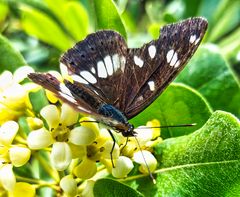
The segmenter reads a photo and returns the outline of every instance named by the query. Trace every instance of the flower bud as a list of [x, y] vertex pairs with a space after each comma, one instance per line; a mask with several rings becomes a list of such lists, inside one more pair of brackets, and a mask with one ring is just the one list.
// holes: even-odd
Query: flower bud
[[18, 146], [10, 148], [9, 153], [10, 159], [12, 163], [15, 167], [19, 167], [22, 166], [27, 163], [30, 158], [31, 154], [31, 152], [28, 148], [22, 147], [16, 147]]
[[69, 165], [72, 159], [71, 150], [68, 144], [64, 142], [55, 142], [52, 147], [52, 151], [50, 156], [51, 158], [51, 160], [54, 166], [58, 171], [62, 171], [66, 169]]
[[63, 191], [68, 195], [71, 196], [75, 196], [77, 193], [77, 183], [75, 179], [74, 179], [72, 175], [68, 175], [64, 177], [63, 177], [60, 182], [60, 186]]
[[124, 156], [120, 156], [116, 161], [115, 164], [115, 168], [112, 168], [112, 175], [117, 178], [123, 178], [127, 176], [128, 174], [133, 168], [134, 167], [132, 162], [129, 158]]

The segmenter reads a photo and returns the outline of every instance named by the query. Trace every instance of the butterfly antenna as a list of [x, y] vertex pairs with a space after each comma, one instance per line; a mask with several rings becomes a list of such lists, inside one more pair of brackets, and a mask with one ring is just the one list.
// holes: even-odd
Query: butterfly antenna
[[198, 125], [195, 123], [190, 123], [192, 124], [186, 124], [172, 125], [167, 125], [152, 127], [143, 127], [135, 128], [135, 130], [141, 129], [145, 129], [160, 128], [167, 128], [182, 127], [189, 127]]
[[152, 179], [154, 185], [155, 183], [156, 185], [156, 181], [154, 177], [153, 176], [153, 175], [150, 170], [146, 160], [144, 156], [141, 148], [140, 145], [139, 141], [138, 141], [136, 136], [134, 137], [137, 143], [141, 153], [142, 157], [147, 168], [147, 170], [151, 179]]

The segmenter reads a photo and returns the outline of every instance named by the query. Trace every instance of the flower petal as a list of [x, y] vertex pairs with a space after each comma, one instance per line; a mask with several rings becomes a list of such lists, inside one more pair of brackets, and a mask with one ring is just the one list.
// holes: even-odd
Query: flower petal
[[71, 144], [73, 143], [68, 143], [71, 150], [73, 160], [74, 159], [78, 158], [81, 159], [87, 155], [87, 148], [86, 146]]
[[87, 158], [85, 158], [79, 165], [75, 167], [73, 171], [74, 175], [75, 175], [79, 178], [86, 179], [88, 179], [92, 177], [96, 174], [97, 170], [97, 167], [95, 162], [91, 160], [90, 160]]
[[94, 141], [96, 138], [96, 133], [91, 129], [87, 127], [82, 126], [78, 126], [80, 127], [77, 127], [71, 130], [69, 136], [69, 142], [70, 142], [76, 145], [89, 145], [94, 142]]
[[94, 197], [93, 189], [95, 182], [96, 181], [91, 180], [87, 180], [87, 183], [82, 192], [81, 196], [84, 197]]
[[12, 192], [10, 192], [10, 196], [15, 197], [19, 196], [32, 197], [36, 196], [36, 190], [34, 186], [34, 185], [24, 182], [17, 182], [15, 185], [15, 186]]
[[96, 120], [92, 118], [88, 117], [84, 116], [86, 117], [82, 117], [79, 122], [81, 123], [81, 126], [87, 127], [93, 130], [95, 131], [93, 132], [95, 132], [97, 136], [99, 136], [100, 130], [98, 125], [99, 124], [95, 122]]
[[12, 85], [13, 81], [13, 76], [11, 72], [9, 71], [4, 71], [0, 76], [0, 92], [1, 92], [8, 87]]
[[[107, 141], [103, 146], [104, 148], [102, 152], [102, 157], [106, 159], [111, 159], [111, 151], [113, 147], [114, 143], [114, 142], [110, 140], [111, 141]], [[119, 157], [120, 151], [119, 146], [116, 142], [112, 153], [112, 157], [113, 159], [117, 159]]]
[[64, 103], [62, 104], [61, 113], [60, 122], [64, 125], [69, 126], [74, 124], [77, 123], [78, 118], [79, 114], [78, 112], [73, 109], [73, 108], [68, 105]]
[[19, 128], [19, 125], [14, 121], [10, 121], [6, 122], [1, 126], [0, 131], [0, 143], [6, 146], [9, 146], [11, 144], [17, 133]]
[[68, 175], [64, 177], [63, 177], [60, 182], [60, 186], [63, 191], [68, 195], [71, 196], [75, 196], [77, 193], [77, 183], [75, 179], [74, 179], [72, 175]]
[[59, 124], [60, 119], [60, 115], [59, 111], [55, 105], [48, 105], [44, 107], [40, 112], [41, 116], [45, 119], [49, 127], [49, 129], [56, 128]]
[[10, 159], [12, 163], [15, 167], [19, 167], [27, 163], [30, 158], [31, 154], [31, 152], [28, 148], [22, 147], [16, 147], [18, 146], [10, 148], [9, 153]]
[[129, 158], [124, 156], [120, 156], [116, 161], [115, 164], [115, 168], [112, 168], [112, 175], [117, 178], [122, 178], [126, 177], [133, 168], [134, 167], [133, 162]]
[[54, 142], [54, 138], [53, 140], [51, 133], [44, 128], [40, 128], [42, 129], [35, 130], [29, 133], [29, 134], [27, 138], [27, 142], [30, 149], [40, 149], [45, 148], [52, 144]]
[[13, 80], [17, 83], [21, 82], [22, 81], [26, 78], [28, 77], [26, 76], [30, 73], [33, 73], [34, 71], [34, 69], [32, 67], [28, 66], [21, 66], [23, 67], [19, 67], [14, 73], [13, 76]]
[[10, 164], [5, 164], [7, 165], [2, 166], [0, 170], [0, 181], [3, 187], [8, 191], [12, 191], [14, 188], [16, 183], [16, 179], [12, 169], [14, 167]]
[[[148, 173], [148, 167], [151, 173], [152, 172], [156, 169], [157, 165], [157, 161], [155, 157], [153, 156], [151, 152], [144, 150], [141, 151], [143, 152], [139, 151], [134, 153], [133, 160], [137, 163], [141, 165], [139, 169], [142, 173]], [[147, 167], [146, 165], [147, 162]], [[144, 160], [145, 157], [145, 161]], [[144, 162], [146, 161], [146, 163]]]
[[153, 135], [153, 130], [151, 129], [147, 129], [141, 128], [143, 129], [137, 129], [142, 127], [141, 126], [136, 129], [137, 135], [137, 137], [136, 137], [140, 145], [140, 146], [144, 146], [147, 142], [151, 140]]
[[55, 142], [52, 147], [52, 151], [50, 156], [51, 158], [51, 160], [54, 166], [58, 171], [62, 171], [66, 169], [70, 163], [72, 159], [71, 150], [68, 144], [64, 142]]

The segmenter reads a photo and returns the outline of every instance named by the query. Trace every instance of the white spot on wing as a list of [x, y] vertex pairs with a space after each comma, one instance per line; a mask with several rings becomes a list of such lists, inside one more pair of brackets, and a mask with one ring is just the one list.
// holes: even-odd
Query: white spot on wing
[[172, 49], [170, 50], [169, 50], [166, 56], [167, 60], [167, 61], [169, 64], [174, 54], [174, 50]]
[[92, 73], [96, 74], [96, 71], [94, 67], [92, 67], [91, 70]]
[[97, 64], [97, 67], [98, 77], [103, 78], [107, 78], [107, 72], [104, 64], [103, 61], [99, 61]]
[[154, 81], [149, 81], [148, 84], [151, 91], [154, 91], [155, 89], [155, 85]]
[[108, 54], [104, 59], [104, 61], [107, 71], [108, 75], [112, 75], [113, 73], [113, 66], [111, 58]]
[[88, 84], [88, 82], [86, 80], [79, 76], [75, 74], [70, 76], [72, 77], [72, 79], [77, 82], [79, 83]]
[[121, 64], [121, 70], [123, 73], [125, 69], [126, 59], [124, 56], [121, 56], [120, 60]]
[[78, 103], [77, 102], [73, 97], [61, 92], [58, 93], [64, 98], [70, 102], [74, 103]]
[[120, 67], [120, 62], [119, 55], [118, 54], [114, 54], [112, 57], [114, 71], [116, 72], [118, 68], [119, 70]]
[[170, 66], [174, 66], [178, 60], [178, 56], [176, 52], [175, 52], [171, 60], [170, 65]]
[[197, 38], [194, 44], [197, 45], [199, 43], [200, 39], [199, 37], [198, 40]]
[[180, 60], [178, 60], [174, 66], [176, 69], [180, 64]]
[[96, 79], [90, 72], [86, 71], [82, 71], [81, 70], [80, 75], [84, 78], [89, 82], [93, 84], [94, 84], [98, 81]]
[[64, 76], [68, 75], [68, 69], [66, 65], [62, 63], [60, 63], [60, 70], [62, 75]]
[[73, 97], [73, 95], [72, 95], [70, 90], [64, 85], [66, 84], [60, 83], [60, 86], [59, 86], [62, 93], [69, 95], [69, 96]]
[[153, 45], [152, 45], [148, 47], [148, 52], [150, 57], [153, 58], [155, 57], [156, 53], [156, 47]]
[[141, 68], [142, 67], [144, 63], [143, 60], [136, 56], [134, 56], [134, 63]]
[[196, 35], [191, 35], [189, 41], [190, 43], [194, 43], [196, 39]]

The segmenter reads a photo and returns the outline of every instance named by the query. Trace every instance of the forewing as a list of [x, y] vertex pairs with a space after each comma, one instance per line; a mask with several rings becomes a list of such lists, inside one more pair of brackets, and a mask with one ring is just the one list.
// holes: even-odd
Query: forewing
[[99, 107], [103, 104], [105, 104], [103, 100], [100, 99], [97, 95], [93, 95], [88, 89], [88, 88], [74, 82], [73, 83], [67, 80], [60, 82], [57, 78], [52, 75], [48, 73], [44, 74], [45, 73], [31, 73], [28, 75], [31, 80], [40, 85], [44, 88], [52, 92], [60, 99], [71, 106], [77, 111], [78, 111], [86, 115], [89, 115], [93, 117], [98, 121], [115, 128], [121, 127], [122, 123], [110, 117], [106, 117], [98, 113], [98, 111]]
[[89, 104], [84, 101], [81, 97], [82, 94], [78, 94], [72, 90], [76, 89], [72, 83], [72, 89], [69, 89], [69, 84], [67, 84], [71, 82], [65, 81], [65, 83], [61, 83], [57, 78], [52, 75], [48, 73], [44, 74], [45, 73], [31, 73], [27, 76], [34, 82], [40, 85], [46, 89], [52, 92], [59, 98], [71, 106], [76, 110], [85, 114], [92, 115], [96, 114], [97, 113], [95, 108], [94, 108]]
[[149, 43], [138, 49], [128, 49], [128, 55], [124, 77], [123, 84], [126, 88], [122, 95], [122, 99], [120, 105], [121, 110], [124, 112], [128, 119], [131, 118], [143, 110], [155, 100], [166, 87], [177, 75], [181, 71], [197, 49], [204, 35], [207, 28], [207, 21], [200, 17], [188, 19], [179, 23], [168, 25], [163, 27], [159, 38]]
[[78, 43], [72, 48], [70, 49], [61, 57], [60, 62], [67, 67], [69, 73], [72, 77], [74, 81], [89, 89], [89, 91], [95, 92], [102, 99], [107, 103], [113, 105], [117, 107], [118, 105], [119, 97], [123, 87], [121, 86], [122, 82], [121, 82], [125, 67], [127, 51], [127, 46], [122, 36], [117, 33], [113, 31], [99, 31], [88, 36], [82, 41]]

